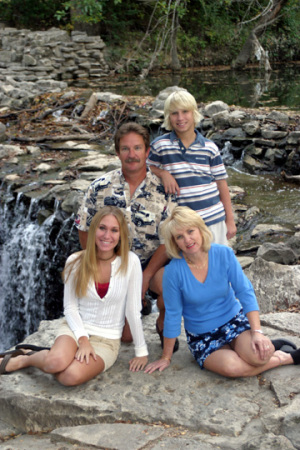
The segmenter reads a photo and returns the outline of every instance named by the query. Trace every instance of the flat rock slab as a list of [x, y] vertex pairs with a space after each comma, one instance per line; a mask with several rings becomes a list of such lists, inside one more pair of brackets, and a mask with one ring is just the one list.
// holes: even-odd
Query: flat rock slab
[[[132, 345], [122, 344], [120, 355], [115, 365], [108, 371], [82, 386], [72, 387], [61, 386], [51, 375], [45, 374], [32, 367], [0, 378], [0, 390], [1, 402], [0, 419], [21, 432], [45, 432], [55, 430], [54, 435], [69, 440], [75, 438], [86, 448], [91, 445], [97, 448], [111, 448], [99, 442], [102, 438], [111, 439], [113, 434], [119, 440], [119, 433], [110, 433], [108, 425], [139, 425], [132, 428], [131, 442], [128, 446], [127, 430], [121, 433], [123, 439], [116, 441], [114, 448], [123, 448], [124, 440], [128, 448], [138, 448], [135, 443], [143, 442], [149, 448], [185, 448], [185, 440], [192, 443], [188, 448], [237, 448], [241, 449], [268, 448], [270, 441], [274, 444], [272, 448], [297, 448], [300, 437], [300, 410], [299, 403], [300, 386], [299, 367], [293, 366], [278, 368], [256, 377], [237, 379], [228, 379], [200, 369], [193, 359], [186, 345], [184, 331], [180, 337], [180, 350], [174, 355], [170, 368], [163, 372], [156, 372], [151, 375], [141, 372], [132, 374], [128, 369], [128, 363], [134, 354]], [[288, 313], [262, 315], [265, 333], [271, 337], [285, 337], [300, 345], [298, 314]], [[155, 330], [156, 313], [142, 317], [151, 360], [157, 359], [161, 353], [160, 342]], [[28, 337], [27, 342], [43, 345], [52, 345], [61, 319], [52, 321], [43, 321], [38, 332]], [[159, 425], [169, 426], [175, 433], [166, 435], [159, 429]], [[100, 428], [91, 433], [78, 426], [96, 426]], [[256, 438], [256, 447], [250, 446], [249, 439]], [[278, 331], [276, 324], [288, 331]], [[56, 430], [70, 426], [71, 430]], [[181, 444], [175, 445], [173, 441], [179, 439]], [[178, 427], [186, 431], [178, 431]]]
[[52, 441], [56, 439], [60, 441], [63, 439], [69, 442], [80, 444], [90, 445], [107, 449], [129, 450], [138, 450], [144, 448], [145, 445], [158, 439], [164, 434], [164, 429], [161, 427], [152, 427], [145, 425], [134, 424], [130, 425], [119, 423], [117, 424], [100, 424], [57, 429], [51, 433], [51, 439]]

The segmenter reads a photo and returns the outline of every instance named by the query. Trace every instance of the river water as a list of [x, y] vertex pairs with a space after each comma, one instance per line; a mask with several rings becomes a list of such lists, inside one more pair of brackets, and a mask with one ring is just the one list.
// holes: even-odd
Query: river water
[[123, 95], [144, 95], [157, 96], [159, 92], [169, 86], [178, 86], [183, 87], [193, 94], [197, 101], [205, 103], [217, 100], [221, 100], [230, 105], [253, 108], [265, 107], [296, 110], [300, 110], [300, 62], [291, 64], [275, 65], [272, 71], [267, 74], [256, 68], [243, 71], [235, 71], [223, 68], [218, 68], [213, 71], [205, 69], [186, 69], [177, 74], [165, 72], [150, 75], [146, 80], [140, 81], [137, 76], [127, 75], [119, 75], [108, 82], [101, 80], [101, 84], [91, 83], [85, 86], [109, 91]]

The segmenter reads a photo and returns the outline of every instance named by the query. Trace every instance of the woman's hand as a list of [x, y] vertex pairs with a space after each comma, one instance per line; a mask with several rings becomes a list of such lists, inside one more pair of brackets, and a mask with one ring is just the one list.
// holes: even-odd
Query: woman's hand
[[96, 361], [96, 354], [94, 350], [87, 337], [84, 336], [79, 338], [78, 343], [79, 345], [77, 351], [75, 355], [75, 359], [83, 364], [84, 360], [85, 360], [87, 365], [88, 363], [89, 365], [90, 354], [95, 361]]
[[251, 332], [251, 345], [254, 352], [254, 354], [258, 352], [260, 359], [264, 361], [270, 359], [270, 358], [274, 352], [274, 347], [272, 343], [269, 338], [265, 336], [261, 333], [253, 332]]
[[133, 372], [137, 372], [144, 369], [148, 361], [148, 357], [146, 356], [142, 356], [144, 357], [136, 357], [130, 360], [129, 363], [129, 370]]
[[171, 361], [169, 359], [165, 358], [161, 358], [161, 359], [155, 361], [147, 365], [144, 372], [150, 374], [157, 370], [158, 370], [161, 372], [166, 369], [170, 365]]

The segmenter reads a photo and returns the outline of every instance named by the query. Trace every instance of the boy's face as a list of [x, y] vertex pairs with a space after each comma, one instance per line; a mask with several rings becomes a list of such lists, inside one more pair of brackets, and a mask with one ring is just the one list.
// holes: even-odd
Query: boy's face
[[172, 128], [175, 132], [179, 136], [184, 133], [185, 134], [189, 132], [194, 132], [195, 125], [194, 120], [194, 115], [192, 110], [180, 109], [179, 107], [178, 109], [172, 110], [170, 113], [170, 123]]

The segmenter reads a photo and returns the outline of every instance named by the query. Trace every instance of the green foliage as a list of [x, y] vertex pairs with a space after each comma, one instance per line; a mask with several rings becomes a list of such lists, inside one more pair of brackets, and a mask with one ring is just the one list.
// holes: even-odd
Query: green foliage
[[46, 0], [0, 0], [0, 18], [11, 26], [33, 29], [42, 29], [57, 25], [58, 25], [57, 21], [54, 18], [55, 13], [60, 6], [61, 8], [62, 0], [52, 0], [51, 2]]
[[[62, 3], [63, 8], [62, 10], [58, 10], [56, 14], [56, 19], [60, 20], [66, 17], [69, 12], [71, 12], [72, 20], [76, 22], [93, 23], [99, 23], [103, 18], [103, 7], [107, 0], [69, 0]], [[115, 3], [118, 3], [122, 0], [114, 0]]]
[[[156, 0], [150, 1], [118, 0], [0, 0], [0, 18], [12, 26], [34, 29], [44, 29], [53, 26], [61, 26], [70, 29], [78, 22], [91, 23], [99, 23], [100, 34], [108, 45], [109, 50], [113, 48], [107, 57], [116, 62], [131, 60], [130, 66], [133, 71], [145, 66], [150, 59], [166, 23], [169, 28], [178, 20], [177, 43], [180, 62], [186, 67], [198, 64], [206, 64], [210, 56], [216, 62], [221, 63], [235, 57], [240, 50], [246, 37], [256, 22], [248, 20], [257, 17], [270, 0], [253, 1], [221, 0]], [[267, 28], [260, 40], [269, 53], [271, 60], [300, 59], [300, 9], [299, 0], [289, 0], [283, 8], [277, 21]], [[157, 56], [157, 61], [163, 65], [169, 60], [170, 50], [170, 28], [168, 30], [163, 49]], [[133, 56], [148, 29], [150, 16], [152, 19], [149, 36], [145, 39], [138, 55]]]

